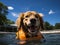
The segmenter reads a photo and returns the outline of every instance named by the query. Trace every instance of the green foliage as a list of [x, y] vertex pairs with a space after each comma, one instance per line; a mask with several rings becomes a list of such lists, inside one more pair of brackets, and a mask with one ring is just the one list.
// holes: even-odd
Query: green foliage
[[49, 29], [50, 24], [47, 22], [45, 22], [45, 26], [44, 24], [45, 30]]
[[51, 25], [50, 24], [49, 22], [45, 22], [45, 26], [44, 24], [45, 30], [51, 30], [55, 28]]
[[49, 22], [45, 22], [45, 26], [50, 26]]
[[9, 24], [14, 24], [14, 21], [7, 19], [6, 23]]
[[49, 28], [49, 30], [53, 30], [54, 28], [54, 26], [50, 25]]
[[0, 14], [2, 15], [6, 15], [8, 13], [8, 9], [7, 6], [0, 2]]
[[0, 3], [0, 25], [9, 24], [13, 24], [14, 22], [8, 19], [7, 19], [6, 15], [7, 17], [8, 11], [8, 7], [1, 2]]
[[55, 29], [60, 29], [60, 23], [56, 23], [55, 25]]
[[7, 6], [0, 2], [0, 25], [4, 25], [2, 24], [5, 23], [7, 19], [6, 16], [8, 14], [8, 10]]

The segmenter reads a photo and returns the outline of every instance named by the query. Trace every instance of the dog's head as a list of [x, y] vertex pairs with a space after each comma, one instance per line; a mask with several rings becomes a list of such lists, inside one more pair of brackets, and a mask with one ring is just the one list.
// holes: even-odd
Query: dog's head
[[43, 24], [42, 14], [40, 14], [34, 11], [28, 11], [24, 13], [21, 13], [16, 22], [16, 23], [19, 29], [20, 28], [22, 27], [24, 31], [29, 31], [27, 32], [33, 33], [38, 32], [36, 31], [44, 29]]

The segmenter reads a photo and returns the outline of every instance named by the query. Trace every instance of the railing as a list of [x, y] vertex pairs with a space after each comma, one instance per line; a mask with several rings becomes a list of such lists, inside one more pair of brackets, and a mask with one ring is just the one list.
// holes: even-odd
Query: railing
[[16, 32], [17, 31], [17, 27], [15, 26], [0, 26], [0, 31], [7, 32]]

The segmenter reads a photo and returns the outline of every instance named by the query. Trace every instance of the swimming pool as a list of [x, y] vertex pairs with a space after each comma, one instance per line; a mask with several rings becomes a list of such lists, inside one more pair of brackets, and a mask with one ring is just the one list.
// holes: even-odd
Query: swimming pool
[[[35, 45], [60, 45], [60, 33], [56, 33], [50, 34], [52, 33], [46, 33], [48, 34], [43, 34], [44, 38], [45, 36], [46, 42], [42, 43], [34, 44]], [[17, 44], [18, 40], [16, 40], [16, 38], [14, 37], [16, 37], [15, 33], [13, 34], [0, 34], [0, 45], [19, 45]], [[29, 44], [32, 45], [33, 45], [33, 43]]]

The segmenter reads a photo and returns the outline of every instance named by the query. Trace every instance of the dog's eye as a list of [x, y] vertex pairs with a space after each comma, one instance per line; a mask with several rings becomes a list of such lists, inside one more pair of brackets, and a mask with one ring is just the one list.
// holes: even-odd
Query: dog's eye
[[28, 17], [30, 16], [26, 16], [26, 18]]
[[39, 17], [35, 15], [36, 19], [37, 18]]

